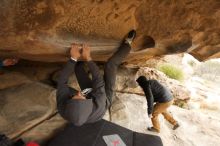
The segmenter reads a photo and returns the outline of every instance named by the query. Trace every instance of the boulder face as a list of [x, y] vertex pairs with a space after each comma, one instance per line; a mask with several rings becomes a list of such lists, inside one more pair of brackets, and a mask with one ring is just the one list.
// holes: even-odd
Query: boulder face
[[[15, 138], [24, 132], [28, 130], [38, 124], [47, 119], [56, 113], [56, 101], [55, 99], [56, 95], [56, 91], [51, 87], [41, 83], [37, 82], [28, 82], [30, 83], [26, 83], [2, 90], [0, 90], [0, 104], [1, 108], [0, 113], [0, 130], [1, 132], [6, 134], [7, 135], [11, 138]], [[11, 76], [14, 77], [13, 73]]]
[[[110, 1], [96, 0], [85, 1], [77, 0], [70, 0], [66, 1], [60, 0], [36, 0], [32, 1], [24, 0], [1, 0], [0, 5], [0, 57], [19, 57], [24, 59], [40, 61], [54, 62], [65, 61], [67, 57], [68, 48], [72, 42], [83, 43], [88, 43], [92, 49], [92, 55], [95, 61], [105, 61], [114, 51], [119, 45], [123, 37], [133, 28], [137, 30], [137, 37], [133, 46], [134, 50], [127, 59], [128, 62], [139, 62], [153, 57], [158, 56], [183, 52], [188, 52], [200, 60], [205, 60], [220, 57], [220, 0], [208, 0], [210, 1], [198, 0], [166, 1], [156, 0], [152, 1], [148, 0], [123, 0], [119, 1], [115, 0]], [[155, 39], [156, 44], [155, 48], [146, 49], [147, 45], [143, 48], [142, 44], [151, 43], [147, 41], [148, 35]]]

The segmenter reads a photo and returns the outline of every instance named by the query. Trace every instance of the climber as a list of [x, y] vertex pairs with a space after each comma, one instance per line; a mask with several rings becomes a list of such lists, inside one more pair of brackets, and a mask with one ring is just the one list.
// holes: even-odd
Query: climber
[[[96, 64], [92, 60], [90, 53], [90, 49], [88, 45], [83, 45], [82, 48], [77, 44], [72, 44], [70, 52], [71, 57], [61, 72], [58, 82], [57, 99], [57, 103], [58, 111], [62, 117], [77, 126], [80, 126], [86, 123], [92, 123], [102, 119], [107, 109], [110, 107], [114, 93], [115, 84], [117, 68], [123, 60], [129, 53], [131, 49], [131, 44], [136, 35], [136, 30], [131, 30], [118, 49], [113, 55], [107, 62], [105, 66], [104, 73], [104, 81]], [[74, 71], [81, 90], [81, 91], [68, 87], [67, 83], [69, 77], [74, 73]], [[86, 64], [92, 76], [92, 81], [89, 77], [88, 74], [85, 70]], [[81, 56], [84, 62], [78, 61]]]
[[4, 66], [10, 66], [14, 65], [18, 63], [18, 59], [5, 59], [1, 61], [0, 62], [0, 68]]
[[[158, 119], [159, 114], [162, 114], [167, 121], [170, 122], [173, 126], [173, 130], [177, 129], [180, 125], [178, 123], [167, 110], [173, 103], [173, 98], [170, 91], [161, 84], [156, 80], [148, 80], [145, 76], [141, 76], [136, 80], [137, 82], [143, 90], [145, 94], [147, 100], [148, 108], [148, 117], [151, 118], [151, 122], [152, 120], [153, 127], [148, 127], [148, 130], [154, 132], [160, 132], [160, 125]], [[156, 103], [155, 105], [153, 104]]]

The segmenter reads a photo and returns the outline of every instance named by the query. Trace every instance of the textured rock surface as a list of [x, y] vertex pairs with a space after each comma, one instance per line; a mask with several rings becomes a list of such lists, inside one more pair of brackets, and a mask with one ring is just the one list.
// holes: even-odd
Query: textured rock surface
[[22, 74], [18, 72], [8, 72], [6, 73], [5, 73], [1, 75], [0, 74], [0, 79], [1, 83], [0, 86], [0, 90], [1, 90], [15, 86], [21, 85], [25, 83], [29, 83], [31, 82], [27, 77]]
[[0, 91], [0, 107], [1, 105], [0, 114], [0, 129], [1, 133], [7, 134], [10, 138], [14, 138], [18, 136], [22, 133], [26, 131], [30, 128], [36, 125], [45, 120], [56, 112], [55, 91], [54, 89], [47, 85], [35, 82], [30, 82], [32, 83], [24, 83], [24, 84], [5, 89]]
[[146, 35], [152, 36], [156, 42], [156, 47], [131, 53], [127, 61], [138, 62], [157, 56], [182, 52], [189, 52], [200, 60], [212, 58], [220, 57], [220, 0], [208, 0], [210, 1], [198, 0], [166, 1], [156, 0], [152, 1], [148, 0], [124, 0], [120, 1], [116, 0], [111, 1], [95, 0], [86, 1], [76, 0], [65, 1], [61, 0], [30, 1], [26, 0], [1, 0], [0, 5], [0, 57], [15, 56], [31, 60], [46, 61], [64, 61], [67, 56], [67, 47], [69, 47], [71, 42], [87, 42], [92, 48], [92, 55], [95, 60], [106, 60], [117, 47], [120, 41], [127, 32], [133, 28], [137, 29], [138, 35], [134, 45], [134, 49], [139, 49]]
[[112, 105], [111, 110], [111, 121], [120, 125], [139, 132], [144, 132], [148, 122], [150, 123], [147, 118], [147, 102], [145, 97], [134, 94], [125, 94], [117, 93]]
[[42, 145], [44, 144], [57, 133], [63, 129], [67, 123], [59, 114], [54, 115], [51, 119], [47, 120], [30, 130], [22, 135], [21, 134], [22, 139], [28, 142], [31, 141], [35, 141]]
[[168, 55], [160, 56], [151, 58], [145, 61], [132, 63], [133, 62], [129, 62], [129, 65], [128, 63], [124, 63], [126, 67], [144, 67], [157, 68], [159, 65], [168, 63], [174, 65], [181, 67], [182, 67], [182, 63], [183, 57], [185, 54], [190, 55], [186, 53], [179, 53], [181, 54], [176, 54]]
[[49, 83], [54, 73], [61, 68], [63, 64], [61, 63], [56, 63], [38, 62], [32, 61], [20, 60], [19, 63], [12, 67], [4, 68], [5, 71], [7, 71], [5, 74], [5, 75], [9, 73], [7, 73], [8, 72], [19, 72], [27, 77], [32, 81], [38, 81], [46, 83]]

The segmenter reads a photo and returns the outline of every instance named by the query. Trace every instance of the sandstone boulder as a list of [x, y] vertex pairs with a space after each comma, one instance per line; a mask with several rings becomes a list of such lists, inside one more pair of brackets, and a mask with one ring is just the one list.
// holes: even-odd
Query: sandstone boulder
[[30, 83], [31, 81], [24, 75], [18, 72], [6, 72], [8, 73], [1, 74], [0, 77], [1, 84], [0, 85], [0, 90], [12, 87], [14, 86], [18, 86], [25, 83]]
[[[188, 52], [200, 60], [220, 57], [219, 49], [220, 39], [220, 18], [220, 5], [218, 0], [212, 0], [206, 1], [202, 0], [192, 1], [185, 0], [179, 1], [164, 1], [156, 0], [152, 1], [146, 0], [138, 0], [107, 1], [99, 0], [83, 1], [79, 0], [71, 1], [64, 1], [60, 0], [50, 1], [6, 0], [0, 1], [0, 57], [17, 57], [25, 59], [49, 62], [65, 61], [68, 57], [67, 52], [72, 42], [82, 43], [87, 42], [91, 47], [94, 60], [101, 61], [106, 61], [108, 57], [112, 54], [119, 45], [124, 36], [132, 29], [137, 29], [137, 38], [133, 46], [134, 50], [127, 59], [127, 61], [134, 62], [139, 62], [153, 57], [158, 56], [183, 52]], [[139, 46], [147, 41], [147, 36], [151, 36], [157, 42], [154, 48], [140, 50]]]
[[62, 118], [59, 114], [56, 114], [56, 115], [49, 119], [38, 125], [21, 135], [22, 139], [25, 141], [34, 141], [42, 145], [42, 146], [46, 144], [48, 141], [49, 140], [59, 132], [63, 130], [63, 129], [67, 123], [67, 121]]
[[35, 82], [29, 82], [31, 83], [27, 83], [20, 85], [16, 86], [6, 89], [0, 91], [0, 107], [1, 105], [0, 114], [0, 131], [5, 134], [11, 138], [15, 138], [24, 132], [28, 130], [34, 126], [45, 120], [56, 112], [55, 90], [49, 86], [46, 85], [41, 83]]

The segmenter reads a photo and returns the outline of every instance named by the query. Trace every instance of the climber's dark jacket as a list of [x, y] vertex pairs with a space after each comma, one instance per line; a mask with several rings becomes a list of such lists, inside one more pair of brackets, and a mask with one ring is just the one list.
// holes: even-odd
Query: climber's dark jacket
[[94, 62], [90, 61], [87, 63], [92, 75], [92, 85], [93, 91], [89, 94], [90, 98], [84, 100], [72, 99], [72, 98], [77, 92], [75, 89], [71, 88], [67, 85], [68, 79], [74, 73], [76, 62], [72, 60], [69, 60], [61, 72], [60, 77], [58, 82], [57, 97], [57, 105], [58, 111], [62, 117], [77, 126], [80, 126], [86, 123], [92, 123], [102, 119], [107, 109], [107, 99], [105, 91], [105, 85], [103, 79], [103, 78], [99, 72], [98, 68]]

